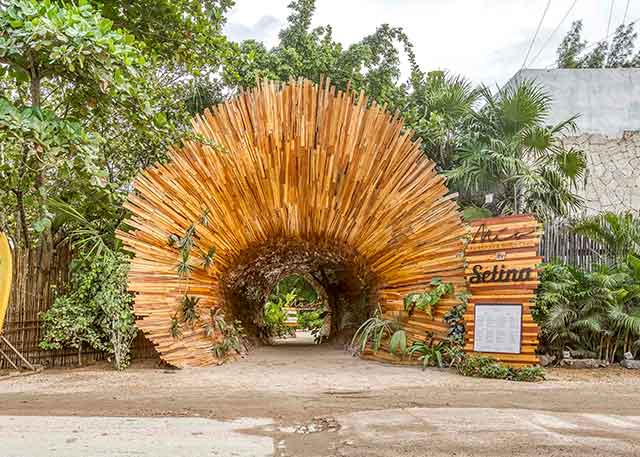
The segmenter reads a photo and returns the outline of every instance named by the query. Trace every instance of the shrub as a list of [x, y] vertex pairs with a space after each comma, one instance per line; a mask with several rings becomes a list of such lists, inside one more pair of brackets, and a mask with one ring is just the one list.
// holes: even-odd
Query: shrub
[[72, 275], [69, 293], [56, 298], [51, 308], [42, 315], [43, 338], [39, 345], [44, 349], [60, 349], [64, 347], [72, 347], [78, 349], [78, 361], [80, 365], [83, 345], [87, 344], [95, 349], [113, 354], [115, 369], [122, 369], [129, 365], [130, 357], [130, 345], [137, 332], [133, 311], [131, 307], [133, 300], [132, 296], [127, 290], [128, 258], [123, 254], [106, 251], [96, 256], [86, 256], [75, 260], [72, 265]]
[[357, 352], [363, 352], [368, 344], [371, 344], [372, 352], [378, 352], [384, 340], [389, 339], [390, 352], [396, 355], [403, 356], [407, 351], [407, 339], [399, 318], [393, 319], [387, 319], [383, 318], [379, 307], [373, 316], [365, 321], [358, 329], [355, 333], [351, 341], [351, 346]]
[[518, 381], [532, 382], [544, 380], [545, 375], [544, 370], [540, 367], [511, 368], [500, 362], [485, 356], [471, 355], [467, 355], [457, 367], [459, 373], [465, 376], [499, 379]]

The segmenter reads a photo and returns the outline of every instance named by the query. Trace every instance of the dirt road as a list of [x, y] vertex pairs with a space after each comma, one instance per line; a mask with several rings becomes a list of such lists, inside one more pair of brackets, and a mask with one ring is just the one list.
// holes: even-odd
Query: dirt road
[[[65, 442], [66, 427], [55, 427], [58, 416], [83, 416], [89, 435], [91, 428], [100, 429], [101, 416], [154, 417], [146, 426], [154, 428], [157, 420], [167, 420], [166, 430], [174, 425], [184, 432], [178, 418], [209, 419], [207, 430], [214, 434], [227, 427], [229, 436], [246, 435], [249, 444], [256, 436], [267, 438], [268, 456], [347, 456], [502, 455], [640, 455], [640, 374], [620, 369], [584, 372], [551, 369], [548, 382], [532, 384], [460, 377], [452, 371], [383, 365], [358, 359], [342, 351], [325, 346], [260, 347], [247, 359], [221, 367], [205, 369], [163, 370], [150, 365], [138, 365], [120, 373], [98, 367], [70, 370], [49, 370], [37, 375], [0, 381], [0, 432], [14, 431], [14, 442], [39, 430], [18, 416], [45, 416], [51, 423], [52, 443]], [[216, 455], [212, 453], [173, 450], [169, 455]], [[201, 440], [212, 451], [216, 439]], [[226, 441], [241, 450], [241, 441]], [[198, 444], [190, 434], [185, 442]], [[17, 435], [14, 429], [19, 423], [22, 431]], [[218, 455], [234, 455], [222, 449]], [[76, 455], [68, 448], [65, 456]]]

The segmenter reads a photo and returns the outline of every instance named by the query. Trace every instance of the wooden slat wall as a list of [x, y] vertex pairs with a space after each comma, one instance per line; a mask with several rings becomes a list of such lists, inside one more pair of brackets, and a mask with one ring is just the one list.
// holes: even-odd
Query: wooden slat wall
[[[538, 343], [538, 328], [531, 315], [531, 309], [538, 282], [537, 265], [542, 261], [542, 257], [538, 256], [538, 245], [542, 230], [540, 224], [531, 216], [523, 215], [490, 218], [478, 220], [471, 223], [472, 234], [475, 234], [479, 227], [484, 225], [495, 234], [499, 233], [501, 237], [509, 236], [518, 233], [527, 235], [514, 240], [493, 242], [471, 241], [466, 247], [467, 279], [471, 276], [473, 265], [481, 263], [489, 266], [505, 264], [515, 265], [519, 268], [532, 268], [534, 271], [529, 281], [504, 282], [467, 284], [471, 295], [465, 316], [466, 340], [465, 350], [473, 353], [475, 305], [484, 303], [499, 304], [522, 304], [522, 342], [520, 354], [506, 354], [498, 353], [484, 354], [514, 366], [524, 366], [538, 364], [538, 359], [535, 353]], [[498, 252], [505, 255], [504, 260], [498, 260]]]
[[[118, 233], [126, 248], [135, 254], [129, 276], [130, 289], [136, 292], [135, 311], [143, 318], [139, 325], [156, 345], [164, 360], [177, 366], [199, 366], [217, 363], [210, 350], [213, 340], [205, 331], [209, 309], [226, 306], [219, 282], [227, 270], [246, 254], [276, 239], [311, 242], [328, 249], [343, 245], [345, 252], [356, 251], [376, 279], [378, 300], [386, 316], [402, 311], [405, 294], [426, 289], [434, 276], [455, 284], [458, 289], [464, 288], [463, 238], [466, 231], [442, 177], [435, 173], [433, 162], [427, 159], [398, 114], [393, 115], [361, 94], [338, 91], [329, 84], [316, 85], [303, 80], [282, 85], [268, 81], [212, 109], [194, 121], [194, 131], [223, 148], [223, 153], [201, 142], [192, 141], [170, 153], [171, 162], [147, 169], [137, 179], [126, 206], [133, 214], [128, 222], [134, 230]], [[213, 245], [218, 250], [213, 267], [206, 271], [194, 261], [194, 272], [187, 285], [177, 274], [178, 251], [166, 242], [171, 234], [182, 234], [193, 222], [197, 221], [205, 208], [210, 211], [210, 223], [198, 229], [198, 246], [206, 250]], [[180, 300], [185, 291], [200, 298], [200, 320], [177, 340], [170, 336], [171, 318], [180, 308]], [[418, 311], [406, 326], [411, 337], [422, 338], [426, 329], [443, 335], [447, 328], [441, 318], [452, 301], [447, 298], [436, 310], [433, 320]]]

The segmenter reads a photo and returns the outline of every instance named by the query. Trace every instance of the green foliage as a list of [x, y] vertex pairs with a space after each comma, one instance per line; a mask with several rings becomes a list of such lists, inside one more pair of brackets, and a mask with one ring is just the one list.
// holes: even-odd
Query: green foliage
[[448, 332], [447, 337], [450, 342], [462, 346], [464, 342], [465, 332], [464, 319], [464, 315], [466, 311], [468, 300], [471, 294], [464, 292], [457, 295], [459, 302], [444, 315], [444, 320], [448, 325]]
[[230, 0], [143, 0], [131, 1], [109, 0], [91, 0], [91, 4], [100, 11], [102, 15], [114, 22], [115, 27], [127, 30], [140, 42], [145, 44], [145, 49], [154, 59], [181, 64], [191, 68], [200, 68], [203, 64], [215, 65], [226, 50], [226, 41], [222, 33], [225, 15], [234, 3]]
[[429, 366], [437, 365], [440, 369], [444, 367], [441, 343], [436, 344], [432, 344], [422, 341], [415, 341], [409, 349], [408, 354], [412, 357], [418, 356], [418, 360], [422, 362], [423, 369], [425, 369]]
[[319, 329], [323, 326], [324, 322], [324, 315], [327, 313], [323, 310], [319, 309], [312, 311], [302, 311], [298, 312], [298, 328], [302, 330], [307, 330], [311, 331]]
[[552, 263], [544, 266], [533, 316], [541, 325], [541, 344], [544, 350], [559, 354], [566, 349], [575, 354], [607, 359], [612, 362], [622, 357], [623, 353], [638, 348], [640, 341], [640, 259], [630, 254], [624, 262], [614, 267], [604, 266], [597, 266], [594, 272], [584, 272], [573, 267]]
[[264, 318], [265, 332], [268, 337], [281, 337], [290, 335], [293, 330], [287, 324], [287, 314], [284, 308], [289, 306], [296, 298], [296, 290], [294, 289], [283, 295], [279, 294], [271, 296], [269, 300], [265, 303], [264, 312]]
[[185, 295], [182, 300], [182, 317], [184, 322], [192, 325], [199, 318], [198, 305], [201, 297], [197, 297]]
[[457, 367], [459, 373], [466, 376], [529, 382], [541, 381], [545, 379], [545, 371], [540, 367], [511, 368], [493, 359], [487, 357], [474, 355], [467, 355]]
[[296, 300], [310, 304], [316, 303], [319, 297], [317, 292], [314, 288], [303, 276], [294, 274], [281, 279], [272, 293], [270, 298], [273, 300], [277, 300], [276, 294], [284, 296], [295, 290], [295, 296]]
[[492, 212], [488, 208], [484, 208], [476, 206], [472, 204], [462, 209], [462, 214], [464, 222], [470, 222], [474, 220], [479, 219], [486, 218], [492, 216]]
[[432, 309], [440, 300], [444, 296], [453, 293], [453, 285], [450, 283], [443, 283], [440, 278], [433, 278], [431, 282], [432, 289], [421, 293], [411, 293], [404, 298], [404, 308], [411, 316], [416, 309], [423, 311], [430, 317], [432, 317]]
[[217, 334], [220, 338], [213, 345], [211, 349], [215, 356], [222, 361], [232, 353], [239, 355], [243, 355], [248, 351], [245, 331], [240, 321], [236, 320], [232, 323], [227, 323], [223, 312], [219, 308], [211, 312], [211, 327], [213, 334]]
[[48, 207], [48, 199], [75, 200], [79, 206], [105, 185], [106, 171], [99, 152], [104, 140], [97, 130], [87, 126], [85, 118], [89, 109], [99, 103], [109, 105], [137, 96], [136, 89], [145, 60], [132, 37], [124, 32], [113, 29], [110, 21], [103, 18], [84, 2], [77, 5], [35, 0], [11, 0], [0, 9], [0, 64], [0, 79], [5, 96], [0, 102], [0, 196], [2, 211], [1, 222], [14, 230], [16, 242], [27, 246], [41, 238], [50, 243], [54, 215]]
[[408, 125], [415, 130], [416, 134], [423, 142], [425, 152], [437, 165], [440, 171], [450, 169], [459, 150], [465, 141], [468, 129], [473, 117], [473, 109], [479, 97], [480, 93], [478, 89], [473, 87], [469, 81], [459, 76], [451, 75], [441, 71], [431, 71], [425, 76], [415, 71], [412, 79], [413, 89], [408, 95], [402, 111]]
[[180, 338], [182, 335], [182, 330], [179, 319], [177, 313], [172, 316], [170, 329], [170, 333], [173, 338], [176, 339]]
[[318, 82], [323, 76], [328, 78], [340, 89], [345, 89], [350, 84], [356, 91], [363, 90], [380, 104], [387, 103], [394, 107], [400, 107], [407, 93], [407, 86], [399, 83], [401, 72], [401, 61], [398, 47], [402, 47], [409, 60], [413, 75], [417, 77], [418, 72], [412, 45], [402, 30], [385, 24], [379, 26], [374, 33], [347, 47], [334, 40], [330, 26], [310, 28], [315, 7], [315, 0], [298, 0], [290, 3], [291, 14], [286, 25], [279, 33], [280, 43], [268, 51], [262, 43], [251, 40], [236, 44], [224, 68], [224, 82], [231, 87], [253, 87], [259, 78], [286, 81], [303, 77]]
[[454, 188], [460, 192], [461, 198], [465, 204], [483, 205], [485, 193], [494, 193], [495, 212], [508, 214], [533, 213], [542, 218], [567, 215], [582, 206], [582, 200], [576, 193], [579, 183], [586, 177], [586, 159], [583, 151], [565, 148], [560, 140], [562, 136], [574, 131], [575, 123], [573, 118], [552, 126], [544, 125], [550, 110], [551, 100], [543, 89], [531, 81], [523, 81], [498, 90], [495, 94], [484, 88], [480, 91], [483, 107], [473, 114], [473, 121], [467, 131], [467, 139], [456, 156], [452, 168], [446, 172]]
[[[605, 212], [592, 216], [584, 218], [574, 223], [572, 228], [574, 232], [584, 236], [603, 245], [614, 264], [622, 263], [630, 255], [640, 256], [640, 215], [629, 211], [624, 213]], [[609, 260], [604, 257], [603, 261]]]
[[403, 355], [406, 350], [406, 335], [403, 336], [404, 331], [399, 317], [392, 319], [386, 319], [382, 317], [381, 310], [378, 308], [373, 316], [365, 321], [357, 330], [353, 336], [351, 341], [351, 345], [357, 352], [363, 352], [370, 343], [373, 352], [377, 352], [380, 348], [383, 342], [388, 338], [394, 339], [394, 347], [389, 349], [396, 355]]
[[51, 308], [42, 315], [43, 337], [40, 346], [45, 349], [59, 349], [65, 347], [73, 347], [78, 349], [80, 363], [82, 345], [88, 345], [97, 350], [106, 351], [114, 355], [114, 364], [117, 369], [124, 369], [129, 364], [129, 351], [131, 343], [136, 334], [135, 319], [131, 306], [134, 298], [127, 292], [127, 279], [128, 265], [127, 258], [121, 254], [106, 253], [97, 257], [85, 257], [74, 261], [69, 293], [58, 297]]
[[407, 353], [407, 338], [405, 330], [397, 329], [391, 336], [389, 340], [389, 349], [392, 354], [402, 357]]
[[637, 35], [634, 23], [622, 24], [618, 26], [610, 41], [604, 40], [589, 46], [587, 41], [582, 40], [583, 22], [579, 20], [574, 22], [562, 41], [557, 51], [557, 62], [558, 68], [605, 68], [636, 67], [640, 66], [640, 53], [634, 54], [635, 42]]

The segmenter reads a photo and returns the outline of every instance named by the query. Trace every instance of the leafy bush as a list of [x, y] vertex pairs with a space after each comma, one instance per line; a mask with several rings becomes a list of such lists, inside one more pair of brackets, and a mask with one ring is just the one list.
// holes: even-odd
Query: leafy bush
[[316, 343], [320, 343], [323, 337], [322, 331], [327, 313], [323, 308], [311, 311], [306, 311], [298, 312], [298, 316], [297, 327], [298, 329], [310, 331]]
[[463, 375], [467, 376], [518, 381], [532, 382], [544, 380], [545, 376], [544, 370], [540, 367], [510, 368], [502, 363], [488, 357], [475, 355], [467, 355], [457, 367], [458, 372]]
[[425, 341], [415, 341], [409, 349], [408, 354], [412, 357], [417, 356], [418, 360], [422, 362], [423, 369], [429, 366], [436, 366], [441, 368], [457, 366], [463, 360], [465, 356], [461, 342], [451, 338], [436, 342], [432, 333], [428, 332]]
[[317, 309], [319, 310], [307, 311], [302, 311], [298, 313], [298, 318], [297, 323], [299, 329], [312, 331], [318, 329], [322, 327], [324, 323], [324, 316], [326, 313], [323, 309]]
[[268, 337], [283, 337], [291, 334], [292, 328], [287, 325], [287, 314], [284, 308], [290, 305], [296, 297], [296, 292], [294, 290], [284, 295], [272, 295], [265, 305], [264, 310], [264, 329]]
[[86, 344], [97, 350], [104, 351], [114, 355], [114, 365], [116, 369], [122, 369], [129, 365], [130, 357], [130, 345], [137, 332], [134, 315], [131, 306], [133, 299], [131, 294], [127, 292], [127, 280], [128, 264], [126, 255], [107, 251], [99, 256], [83, 257], [73, 262], [70, 292], [57, 298], [51, 308], [42, 315], [43, 338], [39, 345], [44, 349], [60, 349], [64, 347], [78, 348], [78, 363], [81, 364], [82, 347]]
[[626, 259], [615, 267], [603, 266], [596, 266], [594, 272], [585, 272], [570, 266], [554, 263], [543, 266], [541, 284], [536, 297], [536, 305], [533, 311], [534, 317], [541, 327], [541, 345], [543, 350], [559, 354], [564, 350], [599, 358], [604, 358], [612, 362], [620, 359], [625, 352], [635, 350], [636, 355], [640, 346], [640, 259], [630, 254]]
[[448, 340], [459, 345], [463, 345], [465, 336], [464, 314], [466, 313], [468, 299], [471, 294], [465, 292], [456, 295], [460, 303], [456, 305], [444, 315], [444, 321], [449, 325], [447, 336]]
[[421, 293], [411, 293], [404, 298], [404, 308], [411, 316], [416, 309], [417, 309], [425, 312], [430, 318], [432, 315], [432, 309], [440, 300], [443, 296], [453, 293], [453, 285], [450, 283], [443, 283], [438, 277], [431, 280], [432, 289]]

